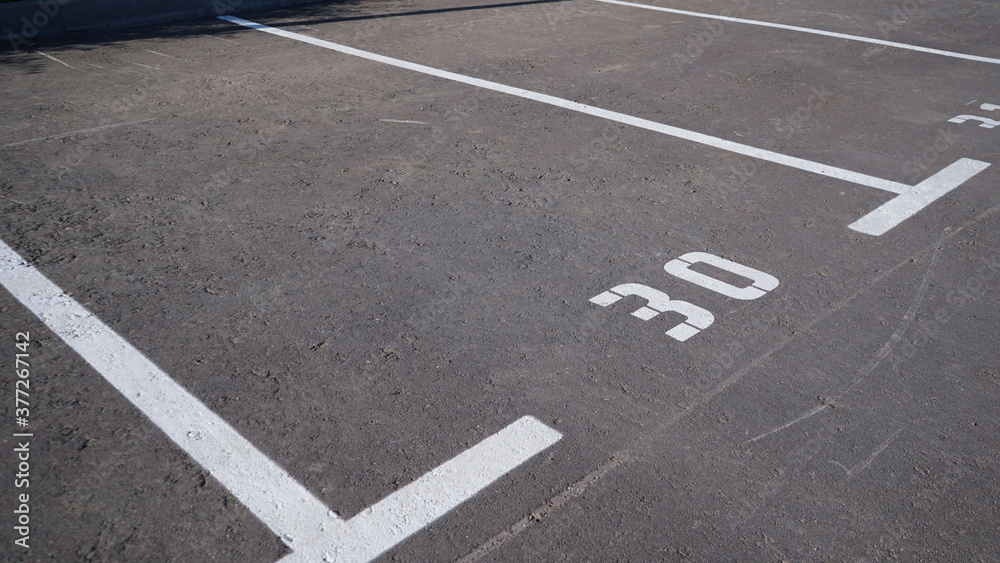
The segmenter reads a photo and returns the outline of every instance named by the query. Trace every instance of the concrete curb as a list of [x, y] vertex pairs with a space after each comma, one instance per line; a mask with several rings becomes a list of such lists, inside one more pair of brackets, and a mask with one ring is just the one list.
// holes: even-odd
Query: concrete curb
[[35, 39], [64, 36], [70, 33], [104, 31], [221, 15], [272, 7], [280, 7], [314, 2], [318, 0], [66, 0], [27, 0], [18, 2], [0, 3], [0, 35], [11, 48], [17, 49]]

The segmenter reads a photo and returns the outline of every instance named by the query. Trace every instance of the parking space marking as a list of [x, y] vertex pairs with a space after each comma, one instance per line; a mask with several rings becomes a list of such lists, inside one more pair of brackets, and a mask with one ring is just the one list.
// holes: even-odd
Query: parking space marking
[[19, 256], [10, 246], [0, 240], [0, 284], [107, 380], [116, 389], [221, 484], [294, 551], [282, 561], [366, 561], [386, 551], [458, 505], [538, 453], [559, 441], [562, 435], [533, 418], [525, 416], [345, 522], [230, 425], [166, 374], [148, 358]]
[[256, 30], [369, 60], [461, 83], [512, 95], [659, 133], [817, 174], [895, 193], [896, 197], [850, 226], [855, 231], [879, 236], [988, 167], [989, 163], [963, 158], [916, 186], [912, 186], [751, 146], [704, 134], [544, 94], [417, 64], [253, 22], [233, 16], [218, 16], [223, 20]]
[[[949, 122], [959, 124], [963, 123], [969, 120], [980, 121], [979, 126], [984, 128], [991, 129], [1000, 125], [1000, 121], [994, 120], [980, 116], [966, 114], [957, 116], [948, 120]], [[993, 104], [985, 103], [981, 105], [981, 109], [987, 111], [992, 111], [1000, 108], [1000, 106]]]
[[[715, 255], [703, 252], [689, 252], [665, 264], [664, 270], [679, 278], [727, 297], [743, 300], [756, 300], [779, 286], [779, 280], [769, 274]], [[604, 307], [616, 303], [625, 297], [634, 296], [647, 300], [647, 305], [633, 312], [633, 316], [646, 321], [668, 311], [684, 315], [685, 320], [664, 333], [679, 341], [684, 342], [713, 324], [716, 316], [703, 308], [684, 301], [672, 299], [664, 292], [641, 284], [625, 283], [614, 287], [590, 299], [591, 303]], [[698, 263], [708, 264], [716, 268], [751, 280], [751, 286], [738, 287], [689, 268]]]
[[83, 72], [87, 72], [83, 70], [73, 66], [55, 57], [40, 51], [35, 51], [39, 54], [49, 59], [67, 67], [76, 70]]
[[712, 313], [688, 302], [672, 299], [664, 292], [644, 285], [632, 283], [626, 283], [614, 287], [590, 299], [591, 303], [604, 307], [611, 305], [628, 296], [636, 296], [646, 300], [648, 304], [633, 312], [632, 315], [642, 320], [647, 321], [665, 312], [674, 312], [684, 316], [685, 320], [666, 331], [667, 335], [681, 342], [685, 341], [712, 325], [716, 319]]
[[405, 124], [411, 124], [428, 125], [428, 123], [420, 121], [414, 120], [387, 119], [379, 119], [379, 121], [384, 122], [396, 123]]
[[283, 538], [301, 536], [321, 523], [342, 528], [346, 525], [336, 517], [331, 517], [327, 508], [280, 467], [258, 450], [231, 426], [179, 385], [135, 348], [26, 262], [4, 242], [0, 240], [0, 282], [6, 289], [74, 350], [157, 426], [213, 476], [272, 531]]
[[816, 29], [756, 20], [682, 10], [617, 0], [595, 0], [600, 2], [697, 17], [739, 23], [768, 27], [832, 37], [927, 53], [993, 64], [1000, 64], [1000, 59], [930, 48], [890, 41]]
[[531, 417], [526, 416], [431, 471], [350, 519], [346, 525], [355, 535], [347, 545], [335, 534], [317, 539], [283, 559], [282, 563], [326, 561], [368, 561], [380, 555], [451, 510], [522, 463], [559, 441], [563, 435]]
[[880, 236], [906, 219], [912, 216], [938, 199], [988, 167], [989, 163], [963, 158], [915, 186], [906, 192], [895, 197], [849, 226], [851, 230], [875, 236]]
[[164, 57], [176, 60], [182, 60], [177, 57], [175, 57], [161, 53], [151, 50], [147, 49], [143, 49], [144, 51]]
[[158, 71], [163, 69], [160, 69], [160, 68], [134, 62], [130, 62], [130, 64], [146, 68], [153, 70], [157, 70]]
[[623, 465], [630, 464], [645, 458], [644, 453], [648, 451], [650, 444], [664, 432], [708, 404], [715, 398], [739, 383], [746, 376], [761, 369], [767, 361], [793, 344], [802, 342], [803, 338], [812, 334], [814, 329], [826, 320], [853, 304], [861, 296], [873, 291], [876, 286], [927, 253], [938, 254], [944, 245], [974, 225], [981, 224], [988, 218], [1000, 212], [1000, 204], [986, 210], [956, 228], [946, 227], [941, 237], [908, 255], [872, 278], [863, 280], [861, 286], [851, 294], [828, 306], [816, 316], [786, 334], [776, 343], [761, 354], [755, 357], [714, 387], [693, 398], [677, 405], [681, 408], [612, 454], [611, 458], [600, 466], [547, 501], [509, 528], [496, 535], [469, 554], [460, 559], [460, 563], [472, 563], [482, 559], [516, 537], [563, 508], [568, 501], [580, 497], [593, 485], [602, 480], [612, 471]]

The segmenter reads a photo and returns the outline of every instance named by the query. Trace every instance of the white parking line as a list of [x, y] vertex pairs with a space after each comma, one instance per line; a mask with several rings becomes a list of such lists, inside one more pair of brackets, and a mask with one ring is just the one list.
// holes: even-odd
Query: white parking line
[[562, 435], [531, 417], [524, 417], [345, 522], [222, 419], [125, 340], [20, 257], [14, 250], [0, 239], [0, 284], [84, 359], [158, 427], [216, 479], [293, 550], [287, 561], [366, 561], [386, 551], [458, 505], [528, 459], [557, 442]]
[[869, 43], [891, 47], [993, 64], [1000, 64], [1000, 59], [967, 54], [930, 48], [907, 44], [835, 32], [776, 23], [682, 10], [616, 0], [595, 0], [600, 2], [697, 17], [782, 29]]
[[368, 561], [385, 552], [460, 504], [525, 461], [559, 441], [562, 435], [531, 417], [523, 417], [504, 429], [462, 453], [348, 520], [347, 528], [356, 535], [346, 543], [337, 530], [317, 537], [294, 553], [282, 559], [282, 563], [329, 561]]
[[927, 206], [988, 167], [989, 163], [963, 158], [882, 205], [849, 226], [852, 230], [876, 236], [880, 236], [906, 219], [914, 215]]
[[182, 60], [177, 57], [175, 57], [161, 53], [152, 50], [146, 49], [144, 49], [144, 51], [164, 57], [173, 59], [178, 60]]
[[47, 58], [65, 66], [79, 71], [86, 72], [63, 61], [55, 57], [40, 51], [35, 51], [39, 54]]
[[853, 230], [877, 236], [882, 234], [988, 167], [988, 163], [962, 158], [915, 187], [852, 171], [762, 149], [716, 137], [552, 96], [463, 75], [377, 54], [230, 16], [218, 16], [221, 19], [263, 32], [299, 41], [335, 51], [433, 76], [524, 98], [710, 146], [724, 150], [826, 176], [899, 194], [897, 197], [850, 226]]
[[281, 468], [269, 459], [227, 423], [179, 385], [135, 348], [21, 258], [7, 245], [0, 240], [0, 283], [142, 412], [171, 439], [208, 471], [275, 533], [284, 538], [301, 536], [323, 522], [332, 527], [345, 527], [344, 523], [335, 517], [328, 516], [328, 509]]

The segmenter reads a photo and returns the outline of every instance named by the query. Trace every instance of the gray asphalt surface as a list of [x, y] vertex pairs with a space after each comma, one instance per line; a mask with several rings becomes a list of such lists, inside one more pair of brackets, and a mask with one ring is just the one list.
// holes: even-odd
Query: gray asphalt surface
[[[341, 517], [349, 518], [524, 416], [532, 415], [564, 437], [382, 556], [393, 561], [721, 561], [1000, 561], [1000, 375], [998, 281], [1000, 277], [1000, 129], [947, 121], [965, 113], [1000, 120], [981, 104], [1000, 104], [1000, 65], [828, 37], [584, 0], [510, 3], [388, 0], [339, 3], [240, 16], [281, 29], [914, 186], [962, 157], [993, 164], [878, 238], [847, 227], [893, 197], [891, 193], [520, 98], [358, 58], [216, 20], [73, 38], [0, 54], [0, 239], [207, 405]], [[283, 541], [6, 290], [0, 292], [0, 365], [4, 366], [2, 414], [4, 558], [10, 561], [275, 561], [290, 552]], [[1000, 3], [982, 1], [873, 3], [850, 0], [762, 2], [656, 0], [655, 5], [853, 34], [997, 59]], [[31, 548], [14, 545], [16, 448], [14, 355], [17, 332], [31, 333]], [[781, 285], [756, 300], [737, 300], [664, 272], [664, 264], [691, 251], [712, 254], [774, 276]], [[604, 308], [588, 300], [623, 283], [643, 284], [713, 313], [713, 324], [682, 343], [664, 334], [685, 317], [668, 311], [646, 322], [629, 314], [647, 303], [634, 295]], [[694, 269], [742, 288], [747, 279], [703, 265]]]

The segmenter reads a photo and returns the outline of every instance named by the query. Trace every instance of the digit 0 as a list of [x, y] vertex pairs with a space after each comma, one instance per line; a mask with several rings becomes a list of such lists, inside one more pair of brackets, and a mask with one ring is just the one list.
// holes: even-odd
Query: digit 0
[[[690, 252], [667, 263], [664, 267], [665, 271], [675, 276], [705, 288], [729, 297], [742, 300], [755, 300], [779, 286], [779, 280], [769, 274], [708, 253], [700, 252]], [[738, 287], [701, 273], [691, 270], [690, 267], [698, 263], [704, 263], [740, 276], [753, 280], [752, 284], [746, 287]]]

